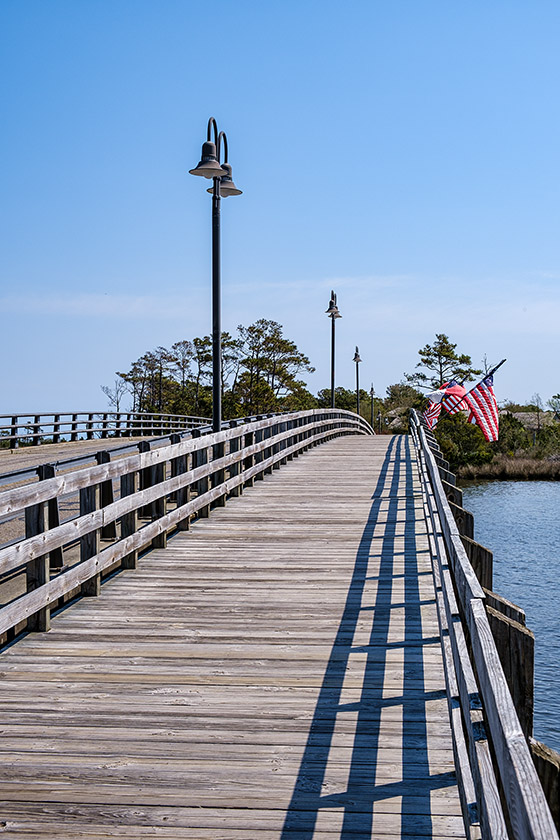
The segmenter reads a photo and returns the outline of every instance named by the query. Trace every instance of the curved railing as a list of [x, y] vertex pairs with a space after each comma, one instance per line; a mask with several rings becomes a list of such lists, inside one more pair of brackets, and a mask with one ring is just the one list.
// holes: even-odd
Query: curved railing
[[417, 451], [423, 500], [434, 566], [438, 612], [444, 657], [444, 665], [458, 779], [464, 817], [468, 837], [497, 838], [524, 840], [557, 840], [558, 836], [522, 730], [500, 661], [487, 617], [484, 592], [469, 561], [444, 491], [438, 467], [438, 447], [432, 434], [423, 424], [417, 412], [411, 410], [411, 434]]
[[[53, 465], [38, 466], [38, 482], [0, 491], [0, 521], [25, 521], [25, 532], [0, 548], [0, 589], [12, 587], [12, 596], [0, 610], [0, 634], [5, 642], [23, 630], [48, 630], [51, 611], [77, 595], [98, 595], [102, 576], [120, 568], [135, 568], [139, 552], [151, 547], [164, 547], [171, 529], [188, 529], [191, 518], [208, 516], [211, 507], [223, 505], [228, 497], [238, 495], [248, 486], [309, 448], [343, 434], [373, 434], [368, 422], [350, 412], [322, 409], [268, 417], [250, 422], [232, 420], [229, 428], [217, 433], [196, 428], [187, 436], [176, 435], [169, 444], [153, 449], [150, 441], [140, 442], [140, 453], [111, 459], [110, 453], [100, 453], [98, 465], [55, 474]], [[61, 522], [60, 500], [71, 517]], [[20, 582], [20, 591], [13, 591], [16, 579]]]
[[105, 411], [103, 412], [38, 412], [0, 415], [0, 443], [16, 449], [22, 443], [37, 445], [46, 442], [58, 443], [64, 440], [75, 441], [82, 439], [91, 440], [95, 438], [120, 437], [153, 436], [160, 435], [198, 426], [209, 421], [203, 417], [158, 413]]

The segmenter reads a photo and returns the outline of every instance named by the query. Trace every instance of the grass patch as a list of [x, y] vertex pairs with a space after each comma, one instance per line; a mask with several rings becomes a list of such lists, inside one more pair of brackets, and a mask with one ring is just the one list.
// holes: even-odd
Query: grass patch
[[457, 477], [464, 480], [489, 479], [536, 480], [560, 480], [560, 460], [558, 456], [544, 459], [498, 454], [489, 463], [477, 464], [468, 464], [457, 469]]

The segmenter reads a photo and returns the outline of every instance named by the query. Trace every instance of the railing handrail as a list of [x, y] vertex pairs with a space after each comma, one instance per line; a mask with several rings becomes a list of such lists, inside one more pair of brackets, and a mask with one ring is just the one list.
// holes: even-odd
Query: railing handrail
[[155, 411], [149, 412], [134, 410], [119, 410], [106, 408], [87, 411], [51, 411], [13, 412], [4, 414], [0, 414], [0, 420], [5, 419], [10, 419], [15, 417], [20, 418], [48, 417], [82, 415], [120, 415], [124, 416], [129, 415], [141, 415], [162, 417], [175, 418], [181, 419], [188, 416], [197, 419], [207, 420], [210, 418], [194, 415], [173, 414], [166, 412], [159, 412]]
[[[5, 473], [0, 473], [0, 486], [30, 478], [36, 478], [37, 464], [33, 466], [10, 471]], [[50, 462], [56, 471], [70, 469], [79, 465], [92, 462], [95, 458], [95, 453], [91, 452], [85, 454], [63, 459], [58, 459]], [[222, 422], [222, 428], [229, 428], [231, 423], [250, 423], [258, 417], [271, 417], [284, 416], [292, 412], [270, 412], [257, 415], [251, 415]], [[106, 451], [112, 456], [125, 453], [141, 446], [141, 442], [135, 442], [108, 447]], [[193, 427], [199, 429], [204, 434], [210, 434], [212, 430], [210, 418], [200, 418], [185, 416], [189, 420], [202, 420], [203, 424]], [[170, 433], [159, 436], [149, 436], [152, 446], [162, 446], [168, 444]], [[179, 434], [183, 437], [191, 437], [193, 426], [183, 429], [167, 430], [174, 434]], [[369, 423], [361, 417], [370, 434], [375, 434]]]
[[[413, 409], [411, 413], [411, 432], [419, 457], [426, 515], [431, 528], [432, 547], [438, 559], [438, 599], [444, 607], [443, 643], [449, 654], [444, 660], [449, 690], [452, 685], [455, 696], [448, 697], [451, 713], [454, 703], [460, 706], [462, 717], [461, 731], [454, 729], [456, 758], [462, 766], [457, 770], [463, 777], [462, 803], [466, 826], [472, 822], [473, 805], [477, 807], [484, 838], [508, 837], [506, 826], [508, 820], [516, 840], [558, 840], [558, 835], [513, 703], [487, 617], [484, 592], [477, 579], [464, 548], [441, 481], [435, 457], [418, 413]], [[472, 666], [467, 653], [465, 629], [472, 649]], [[501, 812], [500, 786], [507, 811], [507, 820]], [[492, 744], [491, 753], [486, 746], [487, 740]], [[474, 794], [476, 802], [469, 801]]]
[[[51, 443], [60, 443], [63, 438], [74, 442], [82, 436], [91, 441], [96, 436], [106, 438], [110, 435], [117, 437], [145, 436], [192, 427], [208, 422], [208, 418], [191, 415], [179, 415], [157, 412], [118, 411], [107, 409], [107, 410], [83, 412], [38, 412], [0, 415], [0, 440], [4, 445], [7, 441], [9, 448], [18, 448], [20, 443], [27, 442], [35, 446], [40, 445], [47, 437]], [[1, 420], [10, 420], [7, 424]]]
[[[326, 409], [315, 409], [243, 422], [231, 421], [228, 428], [216, 433], [195, 428], [187, 437], [176, 435], [174, 441], [153, 449], [150, 441], [142, 442], [142, 452], [112, 461], [108, 451], [100, 452], [98, 465], [56, 475], [51, 464], [40, 467], [39, 482], [0, 491], [0, 516], [25, 513], [26, 537], [0, 548], [0, 574], [11, 574], [17, 569], [26, 569], [28, 592], [0, 609], [0, 635], [28, 620], [28, 629], [46, 629], [51, 607], [61, 597], [84, 585], [96, 595], [101, 573], [120, 561], [124, 563], [154, 540], [165, 541], [167, 532], [172, 527], [187, 527], [191, 516], [208, 510], [209, 506], [241, 491], [242, 486], [313, 445], [342, 434], [371, 434], [372, 430], [364, 419], [350, 412]], [[80, 514], [61, 523], [58, 513], [58, 498], [73, 495], [80, 497]], [[63, 551], [79, 542], [81, 560], [65, 570], [62, 561]], [[103, 533], [110, 533], [111, 545], [101, 548], [98, 541]], [[151, 521], [138, 529], [138, 512], [143, 512]], [[120, 497], [115, 499], [112, 483], [120, 479]], [[59, 573], [51, 579], [54, 556]], [[170, 499], [177, 505], [170, 511], [167, 506]]]

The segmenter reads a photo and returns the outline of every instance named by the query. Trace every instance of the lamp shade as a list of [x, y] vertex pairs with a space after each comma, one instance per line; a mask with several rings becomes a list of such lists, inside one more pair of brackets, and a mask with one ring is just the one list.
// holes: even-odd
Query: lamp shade
[[356, 350], [354, 355], [353, 362], [358, 363], [359, 363], [362, 361], [360, 357], [358, 348], [356, 345]]
[[338, 309], [336, 297], [335, 293], [331, 291], [331, 299], [330, 299], [328, 308], [325, 313], [330, 317], [334, 319], [342, 317]]
[[[232, 179], [232, 168], [230, 164], [226, 163], [221, 165], [224, 172], [220, 179], [220, 196], [225, 197], [237, 195], [241, 195], [242, 191], [237, 188]], [[211, 188], [206, 191], [212, 193], [214, 189]]]
[[201, 159], [197, 166], [193, 169], [189, 170], [190, 174], [201, 176], [209, 179], [214, 178], [220, 178], [225, 174], [225, 170], [220, 164], [217, 157], [215, 143], [210, 141], [203, 142]]

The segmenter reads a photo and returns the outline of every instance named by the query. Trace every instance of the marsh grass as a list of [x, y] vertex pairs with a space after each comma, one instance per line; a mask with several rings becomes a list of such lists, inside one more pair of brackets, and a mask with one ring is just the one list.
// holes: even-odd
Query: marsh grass
[[503, 454], [496, 454], [490, 463], [478, 464], [470, 464], [457, 468], [457, 477], [464, 480], [485, 479], [537, 480], [560, 480], [560, 458], [554, 457], [542, 459], [519, 456], [510, 456]]

